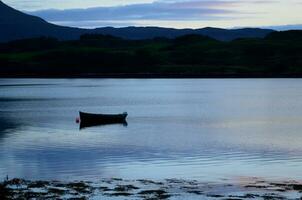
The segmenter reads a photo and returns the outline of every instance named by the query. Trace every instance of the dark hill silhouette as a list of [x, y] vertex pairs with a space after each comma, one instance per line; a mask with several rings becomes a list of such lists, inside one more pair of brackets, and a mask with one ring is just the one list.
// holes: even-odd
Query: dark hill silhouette
[[210, 27], [199, 29], [175, 29], [171, 28], [149, 27], [130, 27], [120, 28], [106, 27], [104, 28], [98, 28], [94, 30], [94, 33], [107, 34], [126, 39], [147, 39], [157, 37], [166, 37], [172, 39], [183, 35], [192, 34], [197, 34], [207, 36], [218, 40], [225, 41], [229, 41], [240, 38], [263, 38], [274, 30], [264, 29], [253, 28], [235, 29], [226, 29], [214, 28]]
[[273, 32], [267, 35], [266, 37], [267, 39], [278, 40], [300, 40], [301, 42], [302, 38], [302, 30], [288, 30], [290, 31]]
[[0, 1], [0, 42], [4, 42], [14, 40], [28, 38], [40, 37], [41, 36], [54, 37], [61, 40], [69, 40], [78, 39], [83, 34], [93, 33], [96, 34], [105, 34], [123, 38], [126, 39], [148, 39], [156, 37], [162, 37], [173, 38], [188, 34], [198, 34], [208, 36], [218, 40], [227, 41], [233, 40], [239, 38], [263, 38], [274, 30], [250, 28], [242, 29], [234, 29], [230, 30], [226, 29], [211, 28], [195, 29], [178, 29], [154, 27], [132, 27], [118, 28], [108, 27], [93, 29], [84, 29], [67, 27], [51, 24], [40, 18], [23, 13], [8, 6]]
[[0, 1], [0, 41], [7, 41], [19, 39], [38, 37], [42, 36], [46, 36], [55, 37], [59, 39], [75, 39], [79, 37], [79, 35], [83, 34], [83, 30], [75, 28], [64, 27], [51, 24], [40, 18], [34, 16], [28, 15], [12, 8]]

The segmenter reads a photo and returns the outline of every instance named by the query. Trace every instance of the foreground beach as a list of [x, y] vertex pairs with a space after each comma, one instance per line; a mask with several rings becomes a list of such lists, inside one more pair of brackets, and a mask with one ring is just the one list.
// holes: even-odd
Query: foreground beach
[[297, 181], [270, 182], [255, 178], [242, 179], [239, 183], [234, 184], [224, 183], [205, 183], [193, 180], [192, 181], [176, 179], [168, 179], [161, 181], [143, 180], [126, 180], [113, 178], [111, 179], [102, 179], [96, 182], [82, 181], [67, 182], [59, 181], [31, 181], [20, 179], [13, 179], [2, 182], [0, 186], [0, 199], [191, 199], [231, 199], [235, 200], [242, 199], [301, 199], [302, 185]]

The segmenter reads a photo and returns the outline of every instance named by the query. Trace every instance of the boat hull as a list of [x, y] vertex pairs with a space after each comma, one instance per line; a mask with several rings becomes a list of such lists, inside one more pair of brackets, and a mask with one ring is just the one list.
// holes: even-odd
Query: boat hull
[[119, 114], [96, 114], [81, 112], [79, 112], [80, 116], [80, 127], [88, 127], [100, 125], [113, 124], [127, 124], [126, 119], [127, 115], [128, 115], [127, 113]]

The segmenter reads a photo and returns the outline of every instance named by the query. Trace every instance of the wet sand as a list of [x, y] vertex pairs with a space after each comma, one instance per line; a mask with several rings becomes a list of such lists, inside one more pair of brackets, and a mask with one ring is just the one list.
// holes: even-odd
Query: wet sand
[[193, 180], [168, 179], [161, 181], [145, 180], [147, 179], [137, 180], [126, 180], [115, 178], [110, 179], [103, 179], [95, 182], [83, 181], [66, 182], [60, 181], [32, 181], [20, 179], [13, 179], [4, 181], [0, 185], [0, 199], [76, 199], [139, 199], [148, 200], [167, 199], [176, 200], [187, 199], [191, 200], [200, 199], [214, 199], [231, 200], [262, 199], [266, 200], [271, 199], [302, 199], [302, 184], [295, 181], [270, 182], [256, 178], [242, 181], [236, 184], [224, 183], [205, 183]]

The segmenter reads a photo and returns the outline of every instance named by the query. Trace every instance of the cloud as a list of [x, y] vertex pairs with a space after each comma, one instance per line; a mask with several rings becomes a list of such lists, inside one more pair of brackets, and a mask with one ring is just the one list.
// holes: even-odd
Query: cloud
[[[91, 29], [99, 27], [118, 27], [137, 26], [139, 25], [139, 23], [135, 21], [119, 21], [105, 20], [107, 21], [101, 20], [88, 20], [86, 21], [52, 21], [52, 23], [57, 24], [64, 26], [73, 27], [79, 27], [84, 28]], [[146, 24], [142, 25], [145, 26], [146, 26]]]
[[172, 2], [168, 1], [161, 1], [150, 3], [134, 4], [121, 6], [99, 7], [83, 9], [51, 10], [44, 10], [29, 12], [31, 14], [39, 16], [49, 21], [54, 21], [58, 22], [63, 21], [86, 21], [101, 20], [105, 21], [108, 20], [113, 21], [117, 20], [121, 21], [134, 20], [171, 20], [175, 21], [180, 20], [184, 21], [189, 20], [207, 20], [216, 19], [225, 15], [234, 13], [236, 12], [226, 8], [234, 5], [235, 1], [224, 1], [220, 0], [212, 1], [193, 0], [189, 1]]
[[[41, 17], [48, 21], [61, 25], [88, 28], [93, 28], [103, 26], [125, 27], [126, 26], [158, 26], [180, 28], [196, 28], [208, 26], [230, 27], [237, 26], [242, 26], [260, 24], [265, 25], [269, 21], [274, 18], [267, 19], [267, 10], [271, 14], [276, 13], [277, 7], [280, 3], [280, 0], [159, 0], [155, 1], [149, 0], [131, 0], [129, 4], [123, 4], [102, 6], [84, 7], [64, 9], [64, 6], [60, 9], [51, 9], [31, 11], [27, 11], [27, 13]], [[131, 3], [137, 1], [142, 3]], [[265, 17], [265, 20], [258, 20]]]

